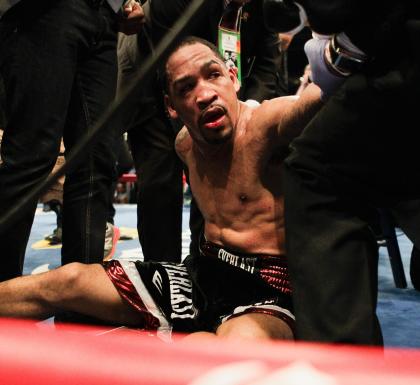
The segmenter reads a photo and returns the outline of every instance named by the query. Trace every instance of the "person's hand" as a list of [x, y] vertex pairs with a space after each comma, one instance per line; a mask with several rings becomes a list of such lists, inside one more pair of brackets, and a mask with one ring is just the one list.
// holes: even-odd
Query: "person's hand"
[[119, 31], [127, 35], [131, 35], [139, 32], [142, 26], [145, 22], [145, 14], [140, 4], [133, 0], [128, 2], [124, 5], [123, 12], [119, 19]]
[[280, 42], [280, 50], [283, 52], [287, 51], [288, 47], [289, 47], [294, 36], [294, 35], [286, 33], [279, 33], [278, 35]]
[[304, 71], [301, 77], [299, 78], [300, 84], [295, 94], [295, 95], [300, 96], [302, 93], [310, 83], [311, 81], [311, 69], [309, 64], [305, 66]]
[[310, 65], [311, 73], [311, 79], [321, 90], [321, 100], [326, 101], [345, 80], [346, 76], [334, 70], [326, 61], [325, 52], [331, 39], [327, 38], [312, 38], [305, 43], [304, 49]]

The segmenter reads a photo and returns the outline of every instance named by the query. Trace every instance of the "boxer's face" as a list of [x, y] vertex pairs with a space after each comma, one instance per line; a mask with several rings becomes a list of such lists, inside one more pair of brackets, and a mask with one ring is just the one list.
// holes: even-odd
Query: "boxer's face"
[[231, 138], [238, 116], [238, 104], [237, 93], [239, 85], [236, 75], [236, 69], [227, 69], [222, 60], [208, 47], [199, 43], [194, 43], [180, 48], [171, 55], [166, 66], [168, 82], [168, 94], [165, 99], [169, 114], [173, 118], [180, 118], [189, 130], [193, 139], [211, 144], [223, 143]]

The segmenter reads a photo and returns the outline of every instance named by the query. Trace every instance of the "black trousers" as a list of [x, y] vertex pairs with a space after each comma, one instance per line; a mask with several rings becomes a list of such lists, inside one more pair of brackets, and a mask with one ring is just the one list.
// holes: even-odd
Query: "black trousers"
[[183, 195], [182, 176], [183, 168], [182, 163], [175, 151], [175, 144], [176, 130], [168, 120], [161, 107], [154, 103], [142, 105], [141, 111], [147, 111], [149, 116], [131, 127], [128, 132], [128, 136], [138, 178], [137, 188], [138, 194], [137, 200], [138, 230], [139, 237], [145, 261], [160, 261], [181, 262], [181, 244]]
[[420, 234], [419, 211], [405, 202], [416, 202], [420, 197], [420, 163], [415, 155], [418, 150], [418, 128], [410, 122], [417, 122], [420, 103], [420, 87], [418, 63], [412, 63], [409, 71], [403, 72], [404, 65], [380, 76], [356, 75], [350, 78], [329, 101], [305, 129], [302, 135], [292, 143], [292, 151], [285, 163], [285, 208], [287, 251], [294, 294], [294, 304], [298, 339], [306, 340], [382, 345], [381, 331], [376, 315], [377, 293], [377, 263], [378, 253], [374, 234], [371, 230], [369, 224], [378, 207], [394, 208], [401, 213], [408, 233]]
[[[115, 96], [117, 73], [116, 49], [117, 21], [114, 13], [106, 4], [93, 8], [86, 0], [64, 1], [47, 1], [40, 4], [24, 0], [7, 11], [0, 22], [0, 72], [5, 85], [7, 125], [4, 134], [1, 151], [2, 162], [0, 166], [0, 217], [6, 214], [11, 207], [15, 207], [32, 189], [47, 178], [53, 168], [59, 151], [61, 138], [64, 137], [66, 152], [70, 151], [103, 113]], [[115, 134], [112, 129], [105, 129], [95, 143], [88, 146], [79, 158], [77, 165], [67, 173], [64, 191], [62, 263], [77, 261], [87, 263], [102, 261], [108, 197], [115, 159], [113, 153]], [[3, 245], [0, 281], [21, 275], [25, 251], [38, 199], [34, 199], [25, 210], [21, 210], [19, 221], [0, 234], [0, 241]]]

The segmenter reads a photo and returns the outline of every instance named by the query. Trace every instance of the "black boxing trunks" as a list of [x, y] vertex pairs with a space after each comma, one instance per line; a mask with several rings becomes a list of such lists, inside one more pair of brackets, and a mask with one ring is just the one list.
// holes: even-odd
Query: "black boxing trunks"
[[206, 240], [203, 240], [200, 245], [200, 252], [204, 255], [217, 258], [229, 264], [240, 268], [250, 273], [258, 276], [265, 281], [271, 286], [288, 295], [291, 295], [291, 287], [287, 264], [287, 258], [284, 256], [275, 256], [264, 254], [255, 254], [255, 255], [239, 253], [228, 250], [218, 245]]
[[106, 272], [121, 296], [134, 308], [144, 316], [144, 323], [139, 326], [149, 330], [155, 330], [161, 338], [169, 340], [172, 331], [178, 332], [215, 331], [220, 324], [240, 315], [250, 313], [260, 313], [272, 315], [283, 320], [294, 330], [294, 317], [292, 313], [291, 293], [284, 258], [264, 255], [250, 255], [235, 253], [231, 250], [226, 250], [217, 245], [204, 241], [201, 246], [201, 255], [188, 257], [180, 264], [161, 262], [122, 261], [112, 260], [103, 264]]

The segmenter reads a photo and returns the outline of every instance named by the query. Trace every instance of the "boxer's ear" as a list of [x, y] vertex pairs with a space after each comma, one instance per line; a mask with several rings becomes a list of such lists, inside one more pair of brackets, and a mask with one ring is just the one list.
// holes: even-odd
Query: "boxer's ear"
[[165, 94], [164, 96], [164, 100], [165, 106], [167, 110], [170, 117], [170, 118], [175, 119], [179, 118], [178, 117], [178, 114], [176, 110], [175, 110], [171, 101], [169, 95]]
[[240, 84], [238, 78], [238, 71], [237, 67], [229, 67], [228, 70], [229, 76], [232, 81], [234, 85], [235, 91], [238, 92], [240, 88]]

